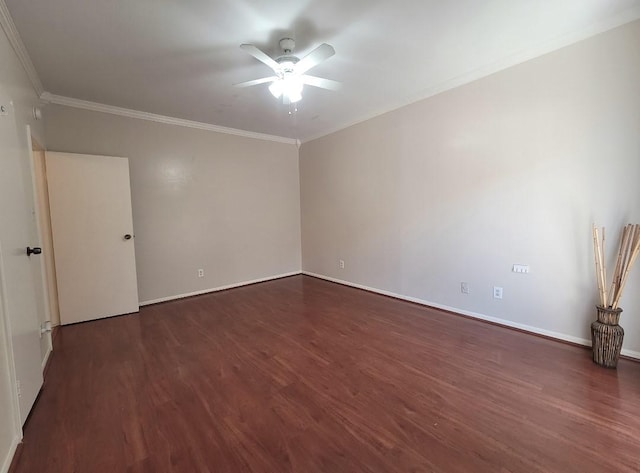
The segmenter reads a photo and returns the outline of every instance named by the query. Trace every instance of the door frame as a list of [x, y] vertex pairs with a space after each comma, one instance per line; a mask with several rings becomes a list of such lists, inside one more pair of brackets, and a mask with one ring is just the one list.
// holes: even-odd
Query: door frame
[[[38, 239], [38, 246], [42, 247], [43, 240], [48, 237], [43, 234], [42, 228], [40, 223], [42, 215], [40, 213], [38, 193], [45, 190], [38, 187], [38, 180], [35, 174], [34, 157], [34, 151], [45, 151], [44, 147], [42, 147], [32, 134], [30, 125], [26, 125], [26, 129], [29, 158], [29, 166], [34, 206], [34, 214]], [[50, 328], [51, 321], [50, 304], [49, 283], [46, 268], [46, 262], [42, 257], [40, 267], [40, 274], [42, 290], [42, 304], [44, 312], [44, 324], [48, 323]], [[47, 346], [46, 354], [42, 358], [42, 369], [44, 373], [47, 362], [53, 350], [51, 331], [43, 331], [41, 336], [46, 338]], [[40, 324], [40, 330], [42, 331], [44, 327]]]

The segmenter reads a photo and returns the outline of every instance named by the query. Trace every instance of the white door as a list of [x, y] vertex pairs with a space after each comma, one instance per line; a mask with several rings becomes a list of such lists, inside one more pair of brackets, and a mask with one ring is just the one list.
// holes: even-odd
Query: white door
[[36, 246], [38, 239], [36, 226], [30, 165], [30, 157], [27, 151], [26, 142], [20, 147], [20, 136], [26, 141], [27, 131], [20, 132], [17, 128], [13, 106], [5, 92], [0, 89], [0, 274], [3, 296], [11, 341], [16, 380], [16, 389], [19, 400], [20, 420], [23, 424], [43, 383], [40, 347], [40, 330], [36, 303], [38, 295], [35, 277], [40, 275], [40, 256], [36, 255], [27, 256], [26, 248]]
[[127, 158], [46, 152], [46, 164], [51, 216], [51, 222], [61, 324], [68, 324], [139, 311], [136, 273], [129, 173], [129, 163]]

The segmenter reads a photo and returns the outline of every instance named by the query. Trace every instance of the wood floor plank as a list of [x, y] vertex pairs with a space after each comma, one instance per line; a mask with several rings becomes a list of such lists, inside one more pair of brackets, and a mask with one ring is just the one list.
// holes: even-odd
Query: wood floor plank
[[12, 469], [12, 473], [276, 472], [280, 473], [341, 472], [580, 472], [639, 472], [640, 463], [640, 364], [621, 359], [618, 370], [607, 370], [592, 364], [588, 350], [308, 277], [294, 277], [142, 308], [141, 313], [59, 328], [43, 392], [26, 426], [22, 452]]

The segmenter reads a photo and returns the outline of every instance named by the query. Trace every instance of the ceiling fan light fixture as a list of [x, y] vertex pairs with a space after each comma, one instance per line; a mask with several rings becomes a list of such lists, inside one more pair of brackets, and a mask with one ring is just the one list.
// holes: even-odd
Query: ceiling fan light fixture
[[302, 98], [302, 96], [301, 91], [289, 91], [288, 95], [290, 103], [295, 103], [301, 100]]
[[281, 79], [277, 79], [279, 80], [275, 80], [269, 87], [269, 90], [275, 98], [279, 98], [282, 96], [284, 87], [283, 80]]
[[284, 94], [287, 95], [291, 103], [299, 102], [302, 98], [303, 83], [300, 77], [296, 75], [290, 75], [283, 78], [284, 88]]
[[291, 103], [296, 103], [302, 99], [303, 81], [299, 76], [292, 75], [288, 75], [274, 81], [269, 87], [269, 90], [274, 97], [278, 99], [283, 96], [287, 97]]

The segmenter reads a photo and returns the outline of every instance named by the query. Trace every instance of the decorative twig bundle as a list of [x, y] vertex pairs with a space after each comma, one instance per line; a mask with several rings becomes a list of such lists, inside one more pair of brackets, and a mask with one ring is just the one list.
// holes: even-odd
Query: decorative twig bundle
[[600, 305], [605, 308], [613, 309], [617, 309], [623, 291], [631, 269], [640, 254], [640, 224], [629, 224], [624, 227], [620, 243], [617, 260], [610, 289], [607, 292], [607, 284], [605, 260], [605, 230], [602, 226], [602, 237], [600, 240], [600, 234], [597, 227], [593, 226], [594, 251], [596, 272], [600, 301]]

